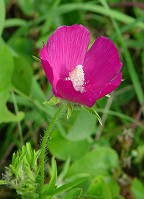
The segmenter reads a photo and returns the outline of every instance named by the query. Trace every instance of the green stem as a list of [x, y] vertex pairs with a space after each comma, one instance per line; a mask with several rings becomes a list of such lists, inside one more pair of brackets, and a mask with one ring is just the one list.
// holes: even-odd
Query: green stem
[[[18, 129], [20, 140], [21, 148], [24, 144], [22, 132], [22, 129], [21, 124], [22, 123], [18, 122]], [[18, 113], [18, 108], [17, 103], [14, 92], [12, 91], [11, 93], [13, 101], [15, 112], [17, 115]]]
[[49, 125], [48, 129], [46, 131], [42, 141], [41, 150], [41, 174], [40, 189], [40, 199], [44, 198], [43, 197], [42, 190], [44, 183], [44, 175], [45, 159], [45, 154], [47, 142], [49, 137], [51, 136], [52, 130], [53, 127], [56, 122], [56, 121], [59, 117], [60, 113], [63, 111], [64, 107], [65, 106], [61, 105], [55, 114], [50, 124]]

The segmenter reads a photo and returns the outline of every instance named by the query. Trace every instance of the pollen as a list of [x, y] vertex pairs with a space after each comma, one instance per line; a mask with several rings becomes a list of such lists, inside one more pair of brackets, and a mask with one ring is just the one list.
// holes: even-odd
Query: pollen
[[83, 88], [84, 84], [84, 79], [85, 81], [84, 76], [83, 66], [81, 65], [77, 65], [73, 71], [69, 73], [69, 77], [65, 79], [67, 80], [71, 80], [74, 88], [76, 91], [80, 91], [82, 94], [84, 91], [84, 86]]

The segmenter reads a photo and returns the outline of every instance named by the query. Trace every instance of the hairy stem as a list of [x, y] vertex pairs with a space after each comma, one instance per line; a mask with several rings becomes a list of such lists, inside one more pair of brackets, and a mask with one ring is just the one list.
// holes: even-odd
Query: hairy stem
[[41, 174], [40, 189], [40, 199], [44, 198], [43, 197], [42, 190], [44, 183], [44, 175], [45, 159], [45, 153], [47, 145], [48, 138], [51, 136], [52, 130], [53, 127], [56, 122], [56, 121], [59, 117], [61, 112], [63, 111], [64, 107], [62, 104], [57, 111], [52, 119], [51, 123], [49, 125], [48, 129], [46, 131], [42, 140], [41, 151]]

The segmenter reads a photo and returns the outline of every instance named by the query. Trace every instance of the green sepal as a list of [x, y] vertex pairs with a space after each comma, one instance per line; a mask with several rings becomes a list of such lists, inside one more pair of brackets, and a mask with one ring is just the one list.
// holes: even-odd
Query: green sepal
[[48, 101], [43, 102], [44, 106], [46, 104], [54, 106], [52, 105], [58, 105], [56, 104], [60, 103], [60, 99], [58, 99], [58, 98], [54, 96]]
[[41, 58], [35, 57], [37, 56], [32, 55], [33, 59], [38, 62], [42, 61], [39, 59]]
[[66, 107], [67, 109], [67, 119], [68, 121], [71, 116], [73, 112], [73, 105], [74, 104], [68, 103]]
[[102, 125], [102, 121], [100, 116], [99, 115], [93, 108], [89, 108], [85, 106], [81, 105], [82, 108], [86, 111], [96, 116], [97, 120], [99, 121], [100, 125]]

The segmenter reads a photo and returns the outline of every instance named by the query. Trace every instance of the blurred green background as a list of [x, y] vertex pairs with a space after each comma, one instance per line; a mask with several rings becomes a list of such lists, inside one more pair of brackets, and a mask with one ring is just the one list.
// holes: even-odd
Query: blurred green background
[[[63, 170], [64, 165], [68, 164], [67, 171], [62, 180], [73, 177], [82, 173], [87, 173], [92, 176], [90, 180], [84, 183], [80, 186], [66, 193], [60, 198], [85, 198], [120, 199], [124, 198], [129, 199], [144, 199], [144, 169], [143, 165], [144, 161], [144, 1], [96, 0], [90, 1], [80, 0], [0, 0], [0, 144], [1, 148], [0, 153], [0, 171], [4, 173], [4, 167], [10, 163], [12, 153], [23, 145], [23, 142], [30, 141], [35, 149], [39, 148], [41, 143], [41, 139], [56, 109], [48, 105], [43, 105], [43, 102], [51, 98], [52, 94], [50, 85], [46, 78], [40, 63], [33, 58], [33, 56], [39, 57], [40, 49], [57, 27], [63, 25], [82, 24], [88, 28], [91, 33], [91, 44], [98, 36], [103, 35], [113, 40], [119, 50], [123, 66], [123, 81], [117, 90], [111, 94], [110, 98], [105, 97], [102, 99], [98, 100], [94, 108], [100, 114], [104, 126], [100, 126], [95, 117], [77, 107], [76, 108], [71, 118], [67, 121], [64, 115], [57, 123], [48, 147], [48, 158], [55, 156], [57, 160], [59, 174]], [[13, 192], [0, 188], [0, 198], [12, 198]]]

